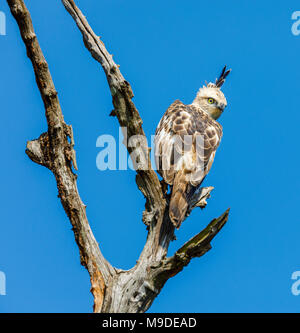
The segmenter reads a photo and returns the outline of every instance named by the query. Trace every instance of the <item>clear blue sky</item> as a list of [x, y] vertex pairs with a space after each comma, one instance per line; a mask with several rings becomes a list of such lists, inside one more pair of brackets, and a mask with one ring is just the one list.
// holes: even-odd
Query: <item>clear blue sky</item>
[[[298, 0], [277, 2], [257, 1], [140, 1], [108, 0], [98, 1], [76, 0], [79, 6], [87, 17], [95, 32], [100, 35], [135, 92], [134, 100], [144, 121], [144, 131], [150, 136], [167, 107], [177, 98], [189, 104], [205, 80], [214, 80], [225, 63], [233, 69], [223, 89], [228, 99], [228, 107], [220, 120], [225, 132], [212, 169], [204, 184], [216, 187], [205, 211], [196, 210], [184, 223], [170, 249], [170, 254], [230, 206], [231, 210], [229, 222], [213, 242], [213, 249], [200, 259], [196, 259], [176, 277], [169, 280], [151, 308], [150, 312], [299, 312], [300, 298], [291, 294], [292, 273], [300, 269], [299, 168], [300, 72], [299, 65], [300, 37], [291, 33], [291, 14], [300, 8]], [[15, 22], [9, 12], [6, 2], [2, 1], [0, 8], [7, 16], [7, 36], [0, 36], [1, 92], [1, 192], [0, 271], [6, 272], [7, 296], [0, 296], [0, 312], [91, 312], [93, 302], [88, 273], [81, 265], [71, 226], [60, 204], [53, 175], [46, 169], [30, 161], [24, 152], [27, 140], [37, 138], [46, 128], [43, 105], [35, 81], [32, 68], [28, 59]], [[144, 244], [146, 231], [141, 219], [144, 201], [135, 184], [133, 171], [99, 171], [96, 167], [96, 157], [100, 149], [96, 147], [97, 136], [104, 134], [118, 135], [118, 124], [116, 118], [107, 117], [113, 106], [103, 70], [83, 46], [81, 35], [60, 1], [26, 1], [32, 15], [34, 26], [57, 88], [66, 123], [73, 124], [79, 170], [78, 184], [81, 196], [87, 207], [88, 218], [104, 255], [115, 266], [126, 269], [133, 267]]]

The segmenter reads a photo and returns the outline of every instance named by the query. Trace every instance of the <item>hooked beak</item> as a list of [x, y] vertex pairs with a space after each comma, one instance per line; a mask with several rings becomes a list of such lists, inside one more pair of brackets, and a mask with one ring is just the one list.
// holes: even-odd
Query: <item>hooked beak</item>
[[226, 106], [224, 103], [222, 103], [218, 105], [218, 107], [221, 112], [223, 112]]

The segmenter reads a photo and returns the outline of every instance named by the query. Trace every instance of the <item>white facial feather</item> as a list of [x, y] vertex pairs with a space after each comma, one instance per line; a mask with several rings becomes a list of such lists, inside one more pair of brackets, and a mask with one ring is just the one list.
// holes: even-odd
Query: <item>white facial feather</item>
[[[201, 109], [209, 114], [212, 118], [217, 119], [222, 113], [224, 109], [227, 105], [227, 101], [222, 91], [212, 83], [210, 83], [206, 86], [202, 86], [204, 87], [200, 88], [197, 94], [195, 99], [192, 104], [196, 106], [201, 107]], [[211, 98], [216, 102], [213, 104], [209, 104], [208, 99], [209, 99]]]

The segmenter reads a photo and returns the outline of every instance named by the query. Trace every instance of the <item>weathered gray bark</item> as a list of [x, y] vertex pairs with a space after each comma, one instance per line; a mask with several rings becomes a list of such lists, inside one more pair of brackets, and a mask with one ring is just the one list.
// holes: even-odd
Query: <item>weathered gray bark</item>
[[[148, 236], [143, 250], [135, 266], [128, 271], [115, 268], [104, 258], [90, 228], [86, 214], [85, 206], [81, 201], [77, 187], [77, 175], [73, 172], [72, 167], [77, 170], [72, 127], [65, 123], [53, 81], [33, 28], [31, 18], [23, 0], [6, 0], [18, 24], [22, 38], [25, 44], [28, 56], [32, 62], [37, 82], [45, 107], [48, 130], [37, 139], [27, 143], [26, 153], [33, 161], [48, 168], [55, 176], [60, 199], [73, 228], [75, 239], [79, 248], [81, 262], [87, 269], [90, 275], [94, 300], [94, 312], [119, 312], [132, 313], [145, 312], [150, 306], [168, 279], [174, 276], [186, 266], [192, 258], [204, 255], [211, 247], [210, 242], [221, 229], [227, 221], [229, 210], [218, 218], [213, 220], [207, 227], [181, 247], [172, 257], [166, 257], [170, 241], [174, 240], [174, 228], [168, 217], [168, 207], [169, 197], [165, 192], [150, 164], [149, 148], [145, 143], [142, 149], [146, 165], [137, 167], [136, 183], [146, 199], [145, 210], [143, 214], [143, 220], [148, 230]], [[110, 88], [114, 110], [111, 115], [117, 117], [121, 127], [127, 127], [128, 139], [133, 135], [145, 135], [142, 126], [142, 120], [132, 100], [133, 96], [130, 84], [126, 81], [101, 40], [93, 31], [84, 16], [76, 6], [73, 0], [62, 0], [63, 4], [75, 21], [83, 36], [84, 44], [104, 70]], [[196, 207], [204, 208], [213, 187], [203, 188], [196, 192], [189, 207], [188, 214]], [[133, 148], [128, 147], [129, 154]]]

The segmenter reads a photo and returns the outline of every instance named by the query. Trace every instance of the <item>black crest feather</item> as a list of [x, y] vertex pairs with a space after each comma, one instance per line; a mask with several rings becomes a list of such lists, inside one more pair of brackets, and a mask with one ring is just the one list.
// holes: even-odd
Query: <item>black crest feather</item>
[[220, 88], [224, 83], [226, 78], [231, 71], [231, 69], [227, 70], [226, 69], [227, 66], [225, 65], [218, 79], [216, 79], [216, 83], [215, 83], [218, 88]]

